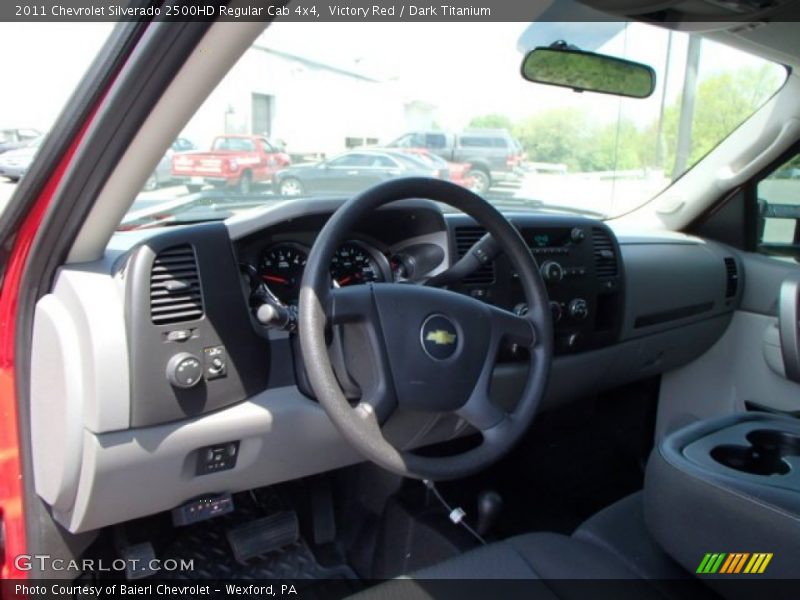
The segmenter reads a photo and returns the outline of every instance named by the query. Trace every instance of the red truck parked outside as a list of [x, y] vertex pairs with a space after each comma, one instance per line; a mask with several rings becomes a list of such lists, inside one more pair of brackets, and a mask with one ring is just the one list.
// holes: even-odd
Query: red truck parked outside
[[393, 149], [412, 154], [447, 172], [447, 177], [450, 181], [479, 193], [483, 191], [480, 187], [480, 182], [476, 178], [472, 176], [472, 165], [469, 163], [448, 161], [424, 148], [410, 148]]
[[224, 135], [215, 138], [209, 152], [191, 152], [174, 154], [172, 161], [172, 175], [174, 179], [186, 185], [188, 191], [193, 193], [199, 191], [206, 183], [218, 187], [228, 187], [237, 189], [242, 194], [250, 193], [254, 184], [272, 184], [274, 173], [290, 165], [291, 161], [289, 155], [277, 149], [261, 136], [245, 135]]

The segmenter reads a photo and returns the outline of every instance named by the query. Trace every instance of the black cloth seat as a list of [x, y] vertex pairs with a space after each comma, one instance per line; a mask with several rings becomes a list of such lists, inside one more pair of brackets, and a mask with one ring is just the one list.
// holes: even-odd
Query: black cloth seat
[[533, 533], [517, 536], [477, 548], [402, 578], [379, 584], [352, 597], [361, 600], [414, 600], [446, 598], [493, 598], [535, 600], [611, 599], [616, 600], [720, 600], [718, 596], [701, 581], [674, 562], [658, 545], [648, 532], [643, 515], [643, 494], [637, 492], [610, 505], [583, 523], [571, 537], [554, 533]]
[[[590, 542], [554, 533], [530, 533], [480, 547], [436, 565], [421, 570], [407, 577], [383, 583], [363, 591], [351, 598], [362, 600], [398, 600], [449, 597], [490, 597], [485, 594], [493, 590], [491, 597], [524, 597], [531, 600], [565, 598], [585, 598], [594, 596], [597, 590], [606, 591], [609, 597], [664, 600], [667, 596], [660, 589], [649, 584], [611, 553]], [[497, 584], [496, 580], [531, 580], [531, 586], [521, 586], [519, 581]], [[440, 580], [459, 580], [458, 589]], [[485, 580], [485, 585], [478, 585], [475, 580]], [[612, 580], [605, 583], [595, 580]]]
[[[491, 597], [509, 597], [518, 596], [533, 599], [577, 598], [588, 597], [590, 587], [566, 580], [587, 579], [594, 580], [599, 579], [626, 580], [624, 597], [645, 599], [656, 598], [663, 600], [664, 596], [607, 552], [591, 543], [555, 533], [531, 533], [483, 546], [412, 574], [406, 578], [392, 580], [365, 590], [351, 597], [360, 600], [391, 600], [452, 597], [485, 597], [492, 587], [494, 592]], [[520, 586], [519, 582], [507, 582], [504, 589], [497, 589], [495, 584], [487, 580], [540, 580], [540, 585]], [[460, 591], [438, 580], [463, 580]], [[475, 580], [486, 580], [487, 586], [475, 586]]]
[[421, 579], [529, 579], [533, 578], [550, 579], [571, 579], [575, 578], [596, 579], [638, 579], [637, 575], [609, 553], [592, 544], [563, 535], [552, 533], [532, 533], [517, 536], [483, 546], [417, 572], [413, 577]]

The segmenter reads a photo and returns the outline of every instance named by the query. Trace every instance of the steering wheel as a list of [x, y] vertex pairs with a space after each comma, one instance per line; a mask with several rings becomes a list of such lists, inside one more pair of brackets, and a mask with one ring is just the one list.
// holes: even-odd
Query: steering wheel
[[[401, 475], [414, 478], [439, 480], [463, 477], [487, 467], [511, 449], [530, 426], [546, 387], [553, 355], [552, 321], [545, 287], [530, 251], [518, 232], [495, 207], [467, 189], [442, 180], [423, 178], [405, 178], [378, 184], [348, 201], [327, 221], [310, 250], [301, 285], [298, 312], [299, 338], [309, 382], [317, 399], [346, 440], [370, 460]], [[405, 283], [382, 283], [332, 289], [329, 264], [337, 246], [365, 214], [385, 204], [408, 198], [429, 198], [463, 211], [487, 229], [510, 260], [518, 275], [529, 310], [523, 317], [456, 292]], [[424, 456], [396, 448], [384, 438], [381, 427], [397, 409], [438, 413], [455, 413], [482, 433], [482, 443], [464, 452], [446, 456]], [[529, 350], [530, 367], [522, 396], [510, 414], [491, 402], [489, 390], [500, 343], [506, 340]], [[343, 392], [328, 350], [331, 326], [340, 326], [343, 352], [359, 370], [360, 401], [354, 407]]]

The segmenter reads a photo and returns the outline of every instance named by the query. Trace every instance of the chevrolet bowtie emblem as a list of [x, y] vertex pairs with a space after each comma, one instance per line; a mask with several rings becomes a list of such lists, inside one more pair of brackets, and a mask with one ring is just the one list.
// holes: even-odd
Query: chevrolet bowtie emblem
[[440, 329], [438, 329], [427, 333], [424, 341], [430, 341], [440, 345], [446, 345], [453, 344], [457, 338], [456, 334]]

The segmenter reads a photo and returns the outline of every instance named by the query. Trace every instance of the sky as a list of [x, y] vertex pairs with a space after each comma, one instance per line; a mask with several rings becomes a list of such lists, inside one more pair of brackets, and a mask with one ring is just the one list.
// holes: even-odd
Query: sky
[[[309, 24], [277, 22], [262, 35], [261, 42], [274, 48], [309, 57], [318, 57], [327, 62], [384, 79], [395, 80], [406, 89], [440, 105], [437, 122], [445, 128], [462, 128], [473, 116], [489, 113], [503, 113], [515, 120], [546, 110], [559, 107], [588, 107], [599, 120], [613, 121], [620, 112], [644, 127], [658, 113], [665, 80], [663, 76], [669, 37], [668, 30], [649, 25], [633, 24], [626, 29], [617, 24], [544, 23], [531, 25], [524, 23], [371, 23]], [[605, 95], [574, 92], [524, 81], [519, 74], [524, 51], [538, 44], [546, 45], [560, 39], [588, 50], [603, 52], [647, 63], [654, 67], [658, 75], [656, 91], [649, 99], [621, 99]], [[701, 77], [731, 65], [757, 64], [760, 60], [712, 42], [704, 42]], [[675, 33], [672, 37], [670, 75], [666, 81], [668, 102], [678, 97], [684, 76], [688, 36]], [[618, 33], [607, 39], [615, 29]]]
[[0, 128], [32, 127], [45, 131], [50, 127], [113, 28], [113, 23], [5, 23], [0, 23], [0, 55], [2, 62], [3, 93], [0, 93]]
[[[583, 35], [582, 29], [573, 22], [560, 30], [557, 23], [538, 24], [529, 32], [525, 23], [276, 23], [261, 36], [264, 45], [372, 75], [415, 96], [438, 104], [437, 122], [445, 128], [460, 128], [476, 115], [501, 112], [516, 120], [554, 107], [589, 107], [599, 120], [613, 120], [621, 112], [643, 126], [657, 113], [661, 95], [668, 31], [636, 23], [596, 49], [597, 40]], [[50, 126], [114, 25], [109, 23], [73, 24], [47, 23], [1, 24], [0, 29], [0, 54], [3, 58], [4, 93], [0, 94], [0, 127], [35, 127], [45, 130]], [[647, 62], [655, 67], [660, 77], [655, 94], [648, 100], [619, 99], [595, 94], [577, 94], [572, 91], [525, 82], [518, 74], [523, 55], [519, 47], [521, 38], [543, 43], [563, 38], [579, 46]], [[756, 63], [752, 57], [705, 41], [702, 68], [705, 75], [727, 65]], [[673, 35], [672, 75], [667, 82], [667, 99], [678, 97], [685, 59], [686, 35]]]

